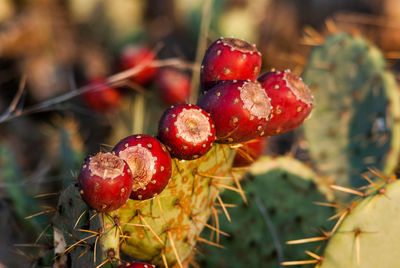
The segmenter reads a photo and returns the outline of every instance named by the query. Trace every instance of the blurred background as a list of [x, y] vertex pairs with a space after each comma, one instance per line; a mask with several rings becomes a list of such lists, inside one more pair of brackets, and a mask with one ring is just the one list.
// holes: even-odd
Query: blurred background
[[[47, 231], [51, 226], [50, 219], [57, 206], [57, 196], [66, 181], [72, 181], [84, 157], [100, 150], [108, 150], [121, 138], [133, 133], [142, 132], [155, 135], [159, 116], [168, 105], [196, 97], [190, 94], [190, 86], [197, 88], [200, 63], [205, 47], [220, 36], [241, 38], [257, 45], [263, 60], [263, 73], [271, 69], [290, 69], [299, 75], [303, 72], [311, 48], [324, 42], [326, 36], [335, 32], [344, 31], [362, 36], [379, 47], [387, 60], [386, 64], [398, 78], [400, 51], [400, 2], [394, 0], [137, 0], [0, 0], [0, 267], [44, 267], [53, 243]], [[269, 140], [265, 154], [280, 155], [295, 151], [296, 157], [305, 162], [310, 161], [300, 129]], [[132, 77], [117, 75], [122, 71], [139, 65], [147, 61], [154, 65]], [[204, 261], [202, 267], [214, 267]], [[171, 87], [180, 90], [171, 94]], [[26, 216], [38, 214], [27, 221]]]

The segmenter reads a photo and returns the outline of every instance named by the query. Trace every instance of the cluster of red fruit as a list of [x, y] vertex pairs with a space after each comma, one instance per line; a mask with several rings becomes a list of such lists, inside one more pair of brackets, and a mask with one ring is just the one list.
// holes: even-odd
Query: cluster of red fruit
[[[313, 98], [309, 89], [299, 78], [288, 71], [275, 71], [262, 75], [256, 82], [261, 66], [261, 55], [253, 45], [241, 40], [230, 38], [221, 38], [212, 44], [206, 52], [201, 69], [201, 79], [203, 95], [197, 105], [185, 104], [176, 105], [166, 110], [160, 119], [157, 138], [146, 135], [134, 135], [123, 139], [114, 148], [111, 153], [99, 153], [86, 160], [78, 178], [81, 195], [88, 205], [94, 209], [104, 212], [115, 210], [124, 204], [129, 197], [138, 200], [149, 199], [162, 192], [171, 177], [171, 155], [179, 159], [190, 160], [196, 159], [208, 152], [214, 142], [232, 144], [247, 143], [250, 149], [254, 139], [284, 133], [300, 125], [310, 113], [313, 106]], [[241, 165], [245, 160], [234, 160]], [[260, 143], [257, 139], [256, 144]]]
[[[134, 75], [128, 78], [133, 82], [144, 87], [153, 81], [159, 90], [159, 94], [162, 100], [168, 105], [183, 103], [189, 98], [190, 92], [190, 78], [186, 73], [171, 67], [166, 67], [159, 69], [152, 65], [156, 59], [156, 55], [151, 49], [146, 46], [127, 46], [122, 52], [120, 58], [120, 66], [122, 70], [125, 70], [140, 66], [142, 69]], [[119, 107], [122, 100], [122, 96], [120, 90], [110, 85], [106, 82], [105, 78], [98, 77], [90, 79], [89, 85], [92, 89], [83, 93], [83, 99], [88, 106], [94, 110], [103, 112], [115, 109]]]

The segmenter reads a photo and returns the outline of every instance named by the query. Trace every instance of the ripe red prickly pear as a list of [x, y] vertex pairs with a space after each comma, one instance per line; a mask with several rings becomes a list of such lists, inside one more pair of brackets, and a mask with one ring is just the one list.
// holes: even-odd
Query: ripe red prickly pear
[[82, 96], [86, 104], [92, 109], [97, 111], [102, 112], [108, 111], [119, 107], [121, 103], [121, 94], [118, 89], [114, 88], [107, 84], [107, 82], [102, 78], [95, 78], [90, 81], [89, 86], [94, 88], [85, 92]]
[[140, 262], [132, 262], [134, 263], [129, 263], [123, 264], [118, 266], [117, 268], [156, 268], [156, 266], [151, 264]]
[[81, 195], [84, 201], [92, 208], [100, 212], [107, 212], [115, 210], [122, 206], [126, 202], [130, 195], [133, 183], [131, 171], [125, 162], [113, 154], [101, 152], [87, 159], [83, 165], [78, 178], [78, 183]]
[[208, 152], [212, 145], [215, 139], [215, 127], [213, 121], [207, 113], [199, 107], [191, 104], [180, 104], [182, 105], [173, 106], [165, 111], [159, 122], [158, 137], [166, 146], [172, 156], [182, 159], [190, 160], [198, 158]]
[[267, 73], [260, 77], [258, 80], [271, 100], [272, 107], [273, 107], [271, 120], [265, 131], [265, 136], [271, 136], [284, 133], [294, 129], [304, 122], [304, 121], [310, 113], [313, 107], [313, 96], [309, 88], [304, 83], [302, 79], [291, 73], [289, 69], [282, 71], [275, 71]]
[[185, 73], [176, 69], [172, 68], [163, 68], [159, 70], [157, 75], [155, 79], [156, 84], [159, 86], [160, 94], [163, 101], [168, 105], [181, 104], [186, 103], [190, 96], [190, 80], [189, 76]]
[[215, 85], [220, 81], [229, 80], [245, 80], [250, 79], [252, 82], [256, 80], [260, 71], [261, 65], [261, 54], [254, 45], [242, 40], [234, 38], [219, 38], [207, 49], [202, 62], [201, 71], [201, 80], [202, 90], [206, 91]]
[[139, 66], [144, 66], [144, 68], [140, 71], [131, 77], [129, 78], [133, 81], [139, 84], [144, 85], [151, 81], [155, 77], [157, 70], [155, 67], [150, 66], [156, 58], [155, 53], [151, 49], [146, 46], [131, 45], [126, 47], [122, 52], [120, 62], [121, 60], [121, 66], [124, 70], [132, 68]]
[[258, 83], [240, 80], [242, 81], [228, 81], [218, 84], [207, 92], [198, 102], [198, 106], [202, 108], [209, 113], [215, 124], [216, 130], [216, 141], [220, 143], [235, 143], [244, 142], [264, 135], [264, 130], [267, 126], [269, 121], [272, 108], [268, 96]]
[[142, 200], [151, 198], [160, 193], [167, 185], [171, 176], [171, 159], [166, 147], [155, 138], [147, 135], [132, 135], [123, 139], [114, 147], [113, 152], [122, 159], [127, 162], [132, 172], [133, 182], [132, 190], [130, 198], [137, 200]]
[[267, 139], [264, 137], [259, 137], [257, 138], [246, 142], [241, 146], [243, 147], [238, 148], [237, 152], [234, 159], [233, 166], [234, 167], [238, 167], [249, 166], [263, 154], [267, 143]]

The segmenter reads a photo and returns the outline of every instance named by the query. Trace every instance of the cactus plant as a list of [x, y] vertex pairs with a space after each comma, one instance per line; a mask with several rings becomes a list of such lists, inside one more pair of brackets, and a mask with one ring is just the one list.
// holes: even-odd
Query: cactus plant
[[[92, 157], [84, 163], [77, 183], [66, 188], [60, 197], [57, 211], [54, 221], [54, 244], [58, 266], [63, 266], [70, 261], [73, 267], [94, 266], [114, 266], [127, 261], [126, 257], [122, 260], [120, 251], [132, 258], [158, 265], [183, 267], [183, 261], [190, 262], [197, 242], [207, 243], [219, 247], [219, 227], [218, 213], [223, 212], [230, 222], [230, 216], [219, 194], [225, 189], [233, 190], [247, 201], [238, 179], [243, 174], [235, 174], [232, 165], [238, 144], [263, 135], [269, 120], [271, 108], [270, 99], [264, 89], [257, 83], [245, 80], [222, 81], [206, 93], [199, 102], [199, 106], [204, 108], [211, 118], [203, 117], [208, 120], [207, 125], [200, 121], [193, 125], [197, 113], [186, 113], [199, 108], [192, 105], [180, 105], [167, 110], [167, 116], [170, 112], [171, 122], [165, 122], [165, 113], [160, 122], [160, 130], [170, 133], [175, 126], [179, 130], [168, 139], [159, 132], [159, 138], [165, 145], [151, 136], [143, 134], [131, 135], [121, 140], [110, 153], [99, 153], [102, 157]], [[181, 136], [187, 140], [201, 145], [201, 150], [191, 150], [194, 155], [178, 155], [180, 140]], [[132, 178], [132, 192], [128, 201], [122, 205], [126, 199], [129, 176], [123, 165], [123, 159], [128, 164]], [[200, 233], [205, 226], [217, 233], [215, 242], [201, 237]], [[118, 193], [118, 200], [109, 200], [110, 194]], [[212, 214], [215, 226], [206, 223]], [[123, 182], [122, 189], [115, 189], [116, 184]], [[190, 145], [181, 144], [182, 150], [189, 149]], [[171, 160], [168, 150], [177, 158]], [[225, 143], [212, 145], [216, 132], [216, 143]], [[309, 94], [309, 89], [305, 86], [302, 90]], [[179, 157], [191, 161], [180, 161]], [[83, 201], [96, 211], [91, 210]], [[298, 87], [297, 83], [292, 87]]]
[[[156, 264], [162, 265], [164, 256], [166, 262], [171, 265], [187, 258], [195, 244], [197, 240], [203, 240], [199, 236], [204, 224], [212, 213], [214, 201], [221, 189], [229, 187], [229, 183], [220, 179], [228, 177], [235, 152], [226, 145], [214, 145], [206, 155], [193, 161], [183, 161], [174, 160], [171, 180], [166, 189], [155, 199], [141, 201], [129, 200], [126, 204], [116, 211], [96, 217], [89, 221], [90, 215], [86, 213], [87, 207], [80, 198], [78, 190], [74, 185], [69, 186], [61, 197], [55, 221], [56, 227], [70, 246], [99, 230], [99, 224], [103, 225], [101, 235], [97, 242], [103, 253], [97, 252], [98, 264], [108, 258], [118, 261], [119, 255], [119, 243], [121, 243], [121, 250], [131, 256]], [[64, 251], [69, 252], [71, 249], [71, 258], [75, 267], [79, 267], [84, 264], [93, 265], [93, 253], [86, 253], [85, 257], [78, 258], [87, 246], [83, 241], [70, 248], [64, 247]], [[93, 249], [96, 238], [96, 234], [88, 242]], [[89, 229], [85, 233], [81, 228]], [[118, 228], [114, 226], [117, 221]]]
[[322, 46], [314, 47], [303, 75], [304, 80], [314, 92], [317, 107], [304, 127], [309, 150], [315, 164], [322, 173], [336, 178], [338, 185], [348, 185], [361, 186], [363, 181], [357, 175], [364, 172], [368, 166], [375, 166], [386, 174], [392, 174], [399, 159], [400, 145], [400, 96], [393, 75], [385, 70], [385, 61], [379, 50], [361, 37], [343, 33], [330, 36]]
[[220, 219], [221, 229], [232, 236], [222, 238], [220, 244], [227, 248], [223, 250], [209, 247], [203, 248], [203, 256], [198, 258], [202, 267], [278, 267], [279, 261], [304, 256], [304, 247], [295, 249], [283, 243], [288, 240], [296, 238], [300, 235], [311, 235], [317, 233], [320, 228], [328, 229], [331, 225], [326, 220], [333, 211], [317, 206], [311, 202], [325, 201], [327, 197], [331, 198], [331, 194], [327, 191], [327, 187], [321, 184], [322, 180], [311, 169], [292, 157], [285, 156], [274, 158], [264, 156], [251, 168], [252, 179], [243, 186], [243, 190], [247, 193], [248, 201], [248, 207], [235, 195], [230, 192], [224, 192], [223, 197], [226, 202], [239, 206], [229, 210], [233, 222], [229, 222], [225, 219]]

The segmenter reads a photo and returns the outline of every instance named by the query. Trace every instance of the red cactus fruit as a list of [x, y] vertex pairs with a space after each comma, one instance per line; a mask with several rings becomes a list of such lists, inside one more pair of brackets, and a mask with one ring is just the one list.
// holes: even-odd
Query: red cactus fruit
[[118, 266], [117, 268], [156, 268], [156, 266], [151, 264], [140, 262], [132, 262], [134, 263], [129, 263], [123, 264]]
[[212, 145], [215, 139], [215, 127], [213, 121], [207, 113], [199, 107], [191, 104], [180, 104], [182, 105], [173, 106], [165, 111], [159, 122], [158, 136], [161, 141], [165, 144], [171, 155], [180, 159], [190, 160], [198, 158], [208, 152]]
[[114, 147], [113, 152], [122, 159], [127, 162], [132, 172], [133, 182], [132, 190], [130, 198], [137, 200], [142, 200], [151, 198], [160, 193], [167, 185], [171, 176], [171, 157], [164, 145], [155, 138], [147, 135], [132, 135], [123, 139]]
[[264, 130], [267, 126], [269, 121], [272, 108], [268, 96], [258, 83], [240, 80], [241, 81], [228, 81], [218, 84], [207, 92], [198, 102], [198, 106], [202, 108], [209, 113], [215, 124], [216, 130], [216, 141], [220, 143], [235, 143], [244, 142], [264, 135]]
[[157, 72], [157, 68], [150, 66], [156, 58], [155, 53], [149, 48], [145, 46], [138, 46], [132, 45], [126, 47], [122, 52], [120, 62], [121, 60], [121, 66], [124, 70], [132, 68], [139, 66], [144, 66], [141, 70], [130, 78], [133, 81], [139, 84], [144, 85], [151, 81], [155, 76]]
[[245, 80], [250, 79], [251, 81], [255, 81], [259, 74], [261, 66], [261, 54], [254, 45], [242, 40], [234, 38], [219, 38], [207, 49], [201, 65], [201, 78], [202, 90], [206, 91], [218, 83], [218, 81], [229, 80]]
[[100, 212], [107, 212], [115, 210], [124, 205], [131, 193], [133, 182], [131, 171], [126, 163], [112, 153], [103, 153], [101, 152], [87, 159], [83, 165], [78, 178], [78, 183], [81, 195], [84, 201], [92, 208]]
[[237, 152], [234, 159], [233, 166], [235, 167], [239, 167], [248, 166], [255, 162], [263, 153], [265, 149], [267, 143], [267, 139], [264, 137], [259, 137], [257, 138], [243, 143], [242, 147], [238, 148]]
[[270, 122], [265, 131], [265, 136], [271, 136], [284, 133], [294, 129], [304, 122], [310, 113], [313, 107], [313, 96], [310, 90], [300, 78], [290, 72], [290, 70], [285, 70], [283, 71], [275, 71], [267, 73], [260, 77], [258, 80], [265, 91], [271, 99], [271, 103], [273, 108], [272, 113], [273, 115]]
[[159, 70], [157, 75], [155, 79], [156, 84], [159, 86], [160, 91], [160, 95], [163, 101], [168, 105], [170, 105], [186, 103], [190, 96], [190, 80], [189, 76], [185, 73], [173, 68], [163, 68]]
[[119, 107], [121, 103], [121, 94], [118, 89], [114, 88], [107, 84], [107, 82], [102, 78], [95, 78], [90, 81], [89, 85], [92, 89], [85, 92], [82, 96], [87, 106], [94, 110], [101, 112], [105, 112]]

